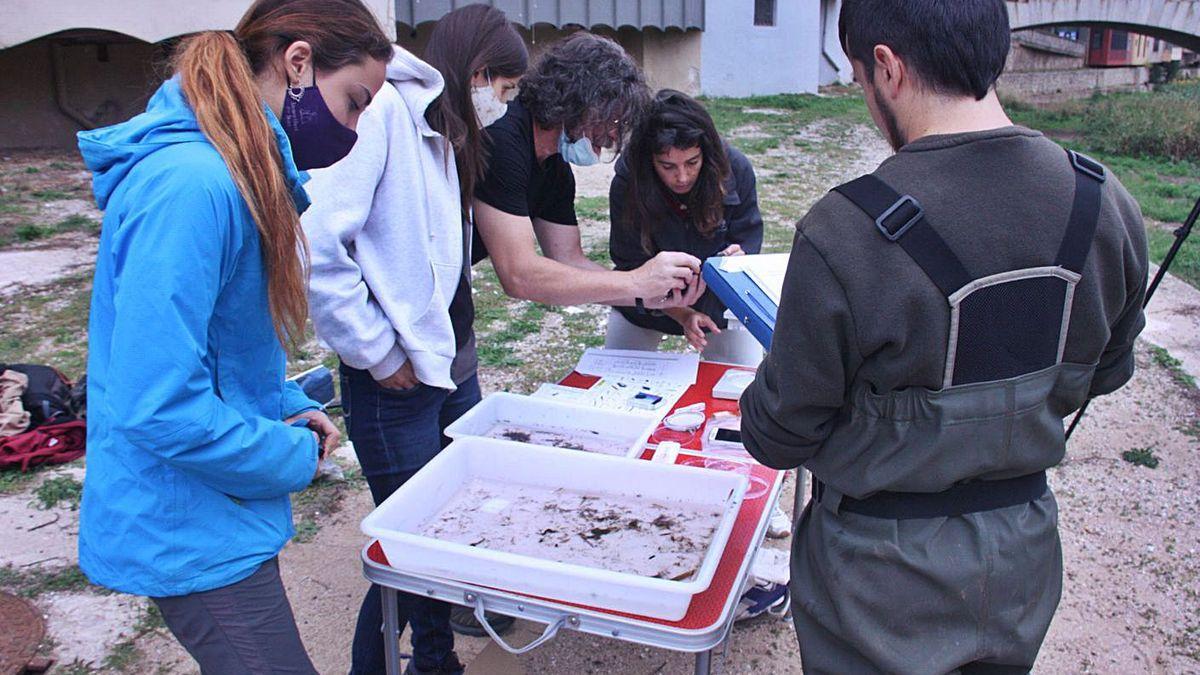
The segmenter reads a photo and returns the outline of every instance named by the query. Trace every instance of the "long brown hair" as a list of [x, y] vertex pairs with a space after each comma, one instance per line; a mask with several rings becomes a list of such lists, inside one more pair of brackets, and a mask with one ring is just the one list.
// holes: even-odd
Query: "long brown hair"
[[653, 228], [670, 221], [669, 190], [657, 175], [653, 165], [654, 157], [672, 148], [683, 150], [699, 147], [704, 158], [696, 184], [685, 198], [693, 227], [703, 236], [710, 237], [719, 226], [724, 216], [724, 185], [731, 171], [725, 147], [708, 112], [698, 101], [679, 91], [664, 89], [656, 95], [647, 113], [633, 132], [624, 157], [629, 170], [625, 214], [629, 227], [639, 227], [643, 246], [650, 254]]
[[369, 58], [388, 60], [393, 48], [372, 14], [359, 0], [257, 0], [245, 14], [232, 34], [213, 31], [200, 33], [181, 42], [173, 60], [174, 71], [180, 76], [184, 95], [194, 111], [202, 131], [222, 157], [259, 231], [268, 284], [268, 306], [280, 344], [295, 347], [303, 335], [308, 315], [307, 297], [308, 247], [283, 169], [276, 139], [264, 113], [262, 98], [254, 77], [271, 66], [270, 61], [295, 41], [306, 41], [312, 46], [314, 67], [329, 71]]
[[464, 214], [470, 205], [476, 183], [486, 171], [487, 157], [483, 142], [483, 132], [478, 127], [471, 94], [473, 74], [482, 69], [491, 77], [517, 78], [523, 75], [528, 67], [528, 51], [520, 35], [502, 11], [486, 5], [475, 4], [462, 7], [443, 16], [434, 27], [422, 56], [423, 60], [438, 70], [444, 78], [444, 92], [426, 109], [426, 119], [432, 128], [442, 134], [454, 148]]

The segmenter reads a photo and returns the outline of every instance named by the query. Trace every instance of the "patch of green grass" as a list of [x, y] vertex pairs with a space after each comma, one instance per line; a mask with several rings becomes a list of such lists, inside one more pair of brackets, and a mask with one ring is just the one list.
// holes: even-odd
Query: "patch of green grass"
[[69, 163], [61, 161], [53, 161], [47, 167], [54, 170], [72, 170], [83, 167], [78, 167]]
[[[1196, 288], [1200, 288], [1200, 234], [1195, 232], [1181, 247], [1169, 269], [1169, 273], [1178, 277]], [[1167, 253], [1176, 239], [1172, 233], [1156, 227], [1149, 227], [1148, 232], [1148, 242], [1151, 258], [1159, 263], [1163, 262]]]
[[83, 484], [70, 475], [60, 475], [48, 479], [41, 484], [34, 493], [40, 507], [45, 510], [57, 507], [61, 503], [65, 502], [72, 511], [78, 509], [82, 494]]
[[596, 221], [607, 221], [609, 217], [609, 201], [607, 197], [577, 197], [575, 204], [575, 208], [577, 216], [582, 219]]
[[23, 172], [26, 174], [36, 174], [40, 172], [39, 167], [29, 166], [24, 168]]
[[1155, 447], [1145, 447], [1143, 448], [1135, 448], [1123, 452], [1122, 457], [1125, 461], [1136, 466], [1142, 466], [1151, 469], [1157, 468], [1159, 464], [1159, 460], [1154, 453]]
[[72, 592], [91, 588], [107, 593], [106, 589], [92, 585], [84, 574], [76, 565], [52, 571], [18, 569], [8, 564], [0, 569], [0, 589], [28, 598], [33, 598], [48, 592]]
[[90, 301], [91, 271], [61, 278], [53, 284], [0, 298], [0, 315], [6, 318], [0, 322], [0, 362], [21, 363], [44, 363], [54, 366], [74, 379], [85, 371], [87, 347], [87, 325]]
[[365, 481], [359, 472], [346, 471], [343, 465], [346, 478], [340, 481], [321, 479], [311, 484], [305, 490], [293, 494], [291, 498], [296, 535], [293, 540], [301, 544], [311, 542], [320, 530], [320, 520], [341, 510], [344, 499], [347, 493], [361, 488]]
[[1176, 383], [1188, 389], [1197, 389], [1196, 379], [1183, 369], [1181, 361], [1174, 357], [1165, 349], [1156, 345], [1149, 345], [1149, 349], [1152, 361], [1157, 365], [1167, 370]]
[[295, 524], [296, 533], [293, 539], [295, 542], [303, 544], [311, 542], [319, 532], [320, 527], [316, 522], [306, 519]]
[[52, 234], [50, 230], [34, 224], [27, 224], [17, 227], [15, 231], [16, 239], [21, 242], [29, 242], [38, 240], [46, 237]]
[[7, 469], [0, 472], [0, 495], [17, 493], [24, 489], [27, 485], [37, 478], [40, 472], [47, 470], [47, 467], [31, 467], [29, 471], [23, 472], [18, 469]]
[[58, 232], [79, 231], [89, 231], [94, 232], [99, 230], [100, 223], [89, 217], [76, 214], [60, 220], [53, 227], [54, 231]]
[[114, 646], [103, 661], [103, 669], [119, 672], [132, 672], [132, 668], [140, 663], [144, 656], [140, 649], [133, 640], [124, 640]]
[[30, 196], [35, 199], [41, 201], [58, 201], [72, 198], [69, 193], [59, 190], [38, 190], [30, 193]]

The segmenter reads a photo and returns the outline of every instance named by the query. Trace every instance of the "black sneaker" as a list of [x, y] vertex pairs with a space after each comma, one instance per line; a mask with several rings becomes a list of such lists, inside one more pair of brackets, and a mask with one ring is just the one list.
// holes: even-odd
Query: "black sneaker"
[[[454, 606], [451, 611], [450, 624], [453, 631], [461, 635], [472, 637], [487, 637], [487, 633], [475, 617], [473, 608], [461, 606]], [[485, 617], [495, 632], [499, 635], [504, 635], [511, 629], [515, 621], [513, 617], [486, 612]]]
[[416, 666], [414, 660], [409, 661], [403, 675], [463, 675], [465, 668], [458, 659], [455, 653], [451, 652], [436, 669], [421, 669]]

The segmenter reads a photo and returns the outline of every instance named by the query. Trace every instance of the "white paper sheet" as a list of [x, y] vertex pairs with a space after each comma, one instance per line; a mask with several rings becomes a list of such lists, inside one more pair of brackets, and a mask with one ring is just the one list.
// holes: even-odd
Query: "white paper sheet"
[[677, 354], [630, 350], [608, 350], [592, 348], [585, 351], [575, 368], [578, 373], [619, 381], [642, 383], [648, 381], [658, 384], [695, 384], [699, 360], [699, 353]]
[[721, 262], [721, 268], [727, 271], [744, 272], [751, 278], [778, 307], [780, 303], [783, 284], [789, 260], [789, 254], [763, 254], [759, 255], [732, 256]]

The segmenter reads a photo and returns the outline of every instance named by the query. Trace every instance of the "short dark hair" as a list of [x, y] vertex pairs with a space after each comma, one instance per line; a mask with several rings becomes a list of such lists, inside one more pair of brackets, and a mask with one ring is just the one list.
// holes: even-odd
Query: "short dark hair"
[[611, 39], [579, 31], [551, 45], [540, 57], [522, 80], [519, 99], [540, 126], [550, 128], [562, 125], [569, 135], [582, 128], [600, 123], [616, 123], [619, 151], [628, 131], [638, 120], [649, 100], [650, 93], [642, 71], [628, 54]]
[[869, 78], [874, 78], [874, 47], [881, 44], [889, 47], [914, 71], [922, 84], [937, 93], [967, 96], [980, 100], [986, 96], [1002, 73], [1010, 46], [1010, 28], [1005, 0], [843, 0], [839, 22], [839, 38], [849, 57], [862, 63]]

